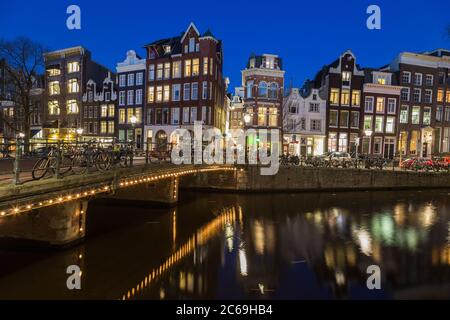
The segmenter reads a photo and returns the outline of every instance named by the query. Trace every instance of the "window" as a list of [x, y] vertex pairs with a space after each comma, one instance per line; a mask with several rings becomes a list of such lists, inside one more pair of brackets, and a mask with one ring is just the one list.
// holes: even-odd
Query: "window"
[[181, 93], [181, 85], [179, 84], [175, 84], [173, 85], [172, 86], [172, 101], [180, 101]]
[[176, 125], [179, 124], [179, 113], [180, 109], [178, 108], [173, 108], [171, 109], [172, 113], [172, 124]]
[[163, 97], [163, 101], [167, 102], [170, 101], [170, 86], [168, 85], [166, 85], [162, 88], [164, 89], [163, 92], [164, 92]]
[[432, 90], [428, 89], [425, 90], [424, 101], [426, 103], [432, 103]]
[[203, 60], [203, 75], [207, 75], [208, 73], [208, 62], [209, 58], [208, 57], [204, 57]]
[[258, 125], [261, 126], [266, 126], [266, 112], [267, 112], [265, 107], [259, 107], [258, 110]]
[[433, 75], [427, 74], [425, 80], [426, 87], [427, 86], [433, 86], [433, 81], [434, 79]]
[[376, 116], [375, 119], [375, 129], [374, 127], [375, 132], [383, 132], [383, 123], [384, 117], [382, 116]]
[[151, 64], [153, 65], [149, 65], [149, 73], [148, 77], [149, 81], [153, 81], [155, 78], [155, 65]]
[[328, 150], [329, 152], [333, 152], [337, 151], [337, 133], [329, 133], [328, 144]]
[[180, 78], [181, 76], [181, 61], [174, 61], [172, 64], [172, 78]]
[[142, 72], [138, 72], [137, 74], [136, 72], [136, 85], [142, 85], [143, 83], [143, 74]]
[[382, 137], [374, 137], [374, 151], [373, 149], [374, 154], [381, 154], [381, 153], [382, 147], [381, 149], [382, 143]]
[[170, 62], [166, 62], [165, 64], [164, 62], [164, 79], [170, 79]]
[[387, 117], [386, 120], [386, 125], [385, 129], [386, 133], [394, 133], [395, 131], [395, 117]]
[[100, 133], [107, 133], [107, 122], [105, 121], [101, 121], [100, 124]]
[[68, 92], [71, 93], [75, 93], [79, 92], [79, 87], [78, 80], [75, 78], [73, 78], [68, 80]]
[[207, 97], [208, 92], [206, 91], [208, 91], [207, 87], [208, 87], [207, 81], [203, 81], [202, 86], [202, 99], [205, 100], [209, 97]]
[[278, 111], [276, 107], [272, 107], [270, 108], [269, 109], [269, 126], [274, 127], [278, 126]]
[[438, 89], [437, 96], [437, 101], [439, 102], [443, 102], [443, 98], [444, 92], [443, 94], [443, 89]]
[[405, 70], [402, 74], [402, 84], [409, 84], [411, 80], [411, 73], [406, 71]]
[[156, 109], [155, 125], [156, 124], [158, 125], [162, 124], [162, 110], [160, 108]]
[[385, 103], [385, 99], [382, 97], [377, 97], [376, 104], [377, 102], [376, 107], [376, 112], [379, 113], [384, 113]]
[[157, 65], [156, 78], [157, 80], [161, 80], [163, 77], [163, 64], [159, 64]]
[[213, 58], [210, 58], [210, 75], [213, 75]]
[[184, 76], [186, 77], [190, 77], [191, 75], [191, 60], [185, 60], [184, 62], [185, 66], [184, 71]]
[[360, 91], [358, 90], [353, 90], [352, 93], [352, 106], [360, 106]]
[[60, 113], [59, 102], [56, 100], [52, 100], [48, 102], [48, 111], [49, 115], [59, 115]]
[[112, 134], [114, 133], [114, 121], [108, 121], [108, 132]]
[[318, 103], [309, 103], [309, 112], [319, 113], [320, 111], [320, 104]]
[[450, 107], [446, 107], [445, 109], [444, 120], [448, 122], [450, 121]]
[[426, 125], [430, 125], [431, 121], [431, 108], [429, 107], [424, 107], [423, 110], [423, 124]]
[[436, 120], [437, 122], [441, 122], [442, 120], [443, 111], [443, 107], [441, 106], [437, 106], [436, 111]]
[[120, 106], [124, 106], [125, 104], [125, 91], [120, 91], [119, 94], [119, 104]]
[[133, 105], [134, 103], [134, 92], [133, 90], [129, 90], [127, 93], [127, 105]]
[[341, 111], [340, 114], [340, 127], [348, 128], [349, 112], [347, 111]]
[[60, 88], [59, 81], [52, 81], [50, 82], [49, 83], [49, 95], [56, 95], [60, 94]]
[[107, 113], [108, 111], [107, 105], [101, 105], [101, 117], [107, 117]]
[[185, 101], [190, 100], [190, 85], [189, 83], [185, 83], [183, 87], [184, 88], [183, 95], [183, 100]]
[[371, 113], [373, 112], [374, 102], [374, 97], [365, 97], [365, 112]]
[[135, 104], [142, 104], [142, 89], [137, 89], [135, 94], [136, 96], [136, 97], [135, 100], [136, 98]]
[[191, 107], [191, 115], [190, 115], [191, 117], [190, 122], [193, 123], [197, 120], [197, 107]]
[[195, 50], [195, 38], [189, 38], [189, 52], [194, 52]]
[[421, 89], [414, 88], [413, 93], [413, 102], [420, 102], [421, 100]]
[[439, 75], [438, 84], [443, 85], [445, 82], [445, 73], [443, 72], [439, 72]]
[[57, 76], [61, 74], [61, 70], [56, 68], [52, 69], [47, 69], [48, 75], [51, 76]]
[[450, 104], [450, 88], [447, 88], [446, 95], [446, 103], [449, 104]]
[[359, 128], [359, 112], [357, 111], [352, 111], [351, 114], [351, 128]]
[[300, 120], [300, 130], [306, 130], [306, 120], [303, 116]]
[[364, 130], [371, 130], [372, 128], [372, 121], [373, 117], [371, 116], [366, 116], [368, 115], [364, 116]]
[[390, 114], [395, 114], [396, 112], [396, 99], [394, 98], [388, 98], [388, 108], [387, 112]]
[[198, 59], [193, 59], [192, 62], [192, 76], [198, 76], [199, 74], [199, 59], [197, 58]]
[[189, 123], [189, 107], [184, 107], [183, 110], [183, 123]]
[[149, 103], [153, 103], [155, 98], [154, 93], [155, 95], [154, 88], [155, 87], [148, 87], [148, 101]]
[[400, 123], [408, 123], [409, 113], [409, 107], [405, 105], [402, 105], [400, 111]]
[[422, 74], [420, 73], [415, 73], [414, 76], [414, 85], [419, 86], [423, 85], [422, 84]]
[[134, 86], [134, 74], [132, 73], [130, 74], [128, 74], [127, 83], [128, 86]]
[[142, 121], [142, 109], [140, 108], [136, 108], [135, 110], [135, 114], [137, 123], [141, 123]]
[[401, 100], [404, 101], [409, 101], [410, 89], [408, 88], [402, 88], [401, 91]]
[[341, 96], [341, 105], [349, 105], [350, 103], [350, 90], [348, 89], [342, 89]]
[[156, 102], [162, 102], [163, 95], [162, 90], [162, 86], [157, 86], [156, 93]]
[[348, 138], [346, 133], [339, 133], [338, 150], [340, 152], [347, 152]]
[[162, 124], [168, 124], [169, 122], [169, 109], [167, 108], [163, 108], [162, 111]]
[[414, 124], [419, 124], [420, 122], [420, 107], [418, 106], [413, 106], [412, 109], [412, 114], [411, 123]]
[[79, 62], [75, 61], [71, 62], [70, 61], [67, 65], [68, 73], [78, 72], [80, 71], [80, 67]]
[[342, 85], [345, 86], [350, 86], [351, 74], [351, 73], [347, 71], [343, 71], [345, 72], [342, 72]]
[[321, 120], [311, 119], [310, 122], [310, 130], [313, 131], [321, 131]]
[[78, 113], [78, 104], [76, 100], [67, 100], [67, 113], [70, 114], [74, 114]]
[[330, 95], [330, 103], [333, 104], [339, 104], [339, 96], [340, 90], [335, 88], [331, 88]]
[[253, 97], [253, 93], [252, 93], [253, 91], [254, 81], [247, 81], [246, 92], [246, 96], [247, 98], [251, 98]]
[[338, 125], [338, 111], [336, 110], [330, 110], [329, 126], [332, 127], [337, 127]]
[[269, 92], [268, 90], [269, 98], [272, 99], [277, 99], [278, 95], [278, 84], [276, 83], [271, 83], [269, 87]]
[[206, 120], [207, 107], [205, 106], [204, 106], [202, 108], [202, 114], [201, 116], [202, 118], [204, 124]]
[[198, 83], [196, 82], [194, 83], [192, 83], [191, 88], [191, 99], [194, 100], [198, 100]]
[[108, 116], [110, 117], [114, 117], [115, 113], [115, 108], [114, 104], [110, 104], [109, 106], [108, 104]]
[[386, 76], [378, 75], [376, 79], [376, 83], [381, 85], [385, 85], [387, 81], [386, 80]]
[[111, 92], [105, 92], [105, 101], [110, 101], [111, 96]]
[[125, 109], [119, 109], [119, 123], [123, 124], [123, 122], [124, 124], [126, 120], [126, 116]]
[[263, 81], [259, 83], [258, 90], [258, 96], [261, 97], [267, 97], [268, 90], [267, 85], [267, 83]]

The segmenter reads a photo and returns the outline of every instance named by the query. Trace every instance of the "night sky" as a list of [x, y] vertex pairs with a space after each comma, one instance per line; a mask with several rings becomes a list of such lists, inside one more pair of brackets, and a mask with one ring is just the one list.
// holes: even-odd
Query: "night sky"
[[[323, 65], [331, 62], [347, 49], [351, 49], [362, 66], [379, 67], [389, 62], [401, 51], [425, 51], [437, 48], [450, 48], [450, 38], [447, 33], [450, 22], [450, 0], [400, 0], [292, 1], [249, 1], [245, 0], [213, 1], [160, 1], [144, 0], [122, 1], [81, 0], [33, 1], [0, 0], [0, 38], [12, 39], [17, 36], [26, 36], [44, 44], [53, 50], [71, 46], [82, 45], [92, 51], [94, 60], [114, 70], [116, 63], [124, 59], [127, 50], [134, 49], [140, 54], [144, 55], [143, 45], [158, 39], [173, 36], [185, 31], [192, 20], [202, 33], [209, 27], [215, 36], [224, 41], [224, 75], [230, 77], [232, 87], [240, 85], [241, 77], [240, 70], [244, 68], [248, 57], [252, 53], [269, 53], [278, 54], [283, 58], [287, 85], [292, 81], [295, 86], [300, 86], [305, 79], [313, 77]], [[381, 6], [382, 30], [367, 30], [366, 25], [366, 9], [371, 3]], [[81, 30], [69, 31], [66, 27], [66, 9], [72, 3], [81, 7]]]

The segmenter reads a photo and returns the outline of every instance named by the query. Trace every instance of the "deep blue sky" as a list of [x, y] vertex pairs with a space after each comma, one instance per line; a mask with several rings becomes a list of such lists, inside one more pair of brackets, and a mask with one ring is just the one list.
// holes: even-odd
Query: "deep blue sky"
[[[240, 85], [240, 71], [245, 65], [248, 57], [252, 52], [278, 54], [283, 58], [287, 84], [292, 79], [295, 86], [301, 85], [306, 78], [311, 78], [323, 65], [332, 61], [347, 49], [352, 49], [361, 65], [375, 67], [386, 64], [401, 51], [424, 51], [436, 48], [450, 48], [450, 39], [445, 32], [450, 23], [450, 0], [381, 0], [309, 1], [260, 0], [256, 1], [240, 0], [210, 0], [206, 1], [150, 0], [114, 1], [90, 0], [50, 0], [32, 1], [0, 0], [0, 38], [12, 38], [23, 35], [40, 42], [55, 50], [69, 46], [82, 45], [91, 50], [95, 60], [113, 69], [118, 61], [123, 60], [128, 49], [135, 49], [143, 56], [143, 45], [157, 39], [176, 35], [185, 30], [192, 20], [202, 33], [209, 26], [213, 33], [224, 42], [224, 76], [230, 76], [232, 87]], [[71, 4], [80, 5], [82, 13], [82, 30], [70, 32], [66, 27], [66, 7]], [[371, 3], [381, 6], [382, 20], [382, 29], [371, 31], [366, 28], [366, 9]]]

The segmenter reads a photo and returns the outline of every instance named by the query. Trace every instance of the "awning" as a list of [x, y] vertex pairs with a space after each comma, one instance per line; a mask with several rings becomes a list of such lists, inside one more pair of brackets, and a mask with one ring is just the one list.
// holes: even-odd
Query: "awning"
[[42, 130], [40, 129], [31, 129], [30, 132], [30, 137], [32, 138]]
[[54, 129], [58, 128], [58, 120], [53, 120], [55, 121], [50, 121], [43, 124], [43, 128], [48, 129]]

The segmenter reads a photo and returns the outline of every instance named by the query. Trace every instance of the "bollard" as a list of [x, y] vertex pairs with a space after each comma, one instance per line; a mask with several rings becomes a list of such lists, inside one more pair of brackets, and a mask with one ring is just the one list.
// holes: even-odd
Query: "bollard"
[[20, 180], [20, 167], [21, 147], [22, 145], [20, 137], [16, 139], [16, 144], [15, 157], [13, 169], [13, 183], [14, 185], [18, 185], [21, 183]]

